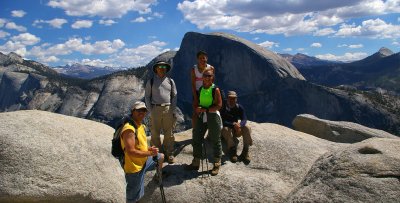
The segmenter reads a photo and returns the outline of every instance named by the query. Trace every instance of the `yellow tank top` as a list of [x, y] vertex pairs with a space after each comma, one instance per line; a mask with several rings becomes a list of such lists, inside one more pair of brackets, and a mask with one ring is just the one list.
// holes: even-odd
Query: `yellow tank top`
[[[148, 157], [134, 157], [125, 152], [124, 160], [125, 164], [124, 165], [124, 169], [125, 173], [135, 173], [141, 171], [146, 162]], [[135, 144], [136, 144], [135, 148], [140, 150], [141, 151], [148, 151], [147, 139], [145, 131], [145, 127], [143, 124], [138, 127], [138, 131], [136, 134], [137, 138], [135, 140]], [[131, 130], [135, 133], [135, 128], [127, 122], [123, 127], [121, 131], [122, 134], [125, 130]], [[121, 136], [121, 145], [123, 149], [125, 148], [124, 143]]]

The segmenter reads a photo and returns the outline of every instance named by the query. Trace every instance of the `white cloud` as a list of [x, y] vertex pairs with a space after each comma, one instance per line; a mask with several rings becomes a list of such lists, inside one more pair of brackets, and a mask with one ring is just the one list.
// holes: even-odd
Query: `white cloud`
[[44, 58], [52, 56], [67, 55], [72, 53], [75, 51], [86, 55], [101, 54], [112, 54], [117, 52], [117, 51], [125, 46], [125, 44], [122, 40], [118, 39], [111, 41], [105, 40], [107, 41], [98, 41], [92, 44], [90, 43], [84, 43], [81, 38], [72, 38], [64, 43], [51, 46], [35, 46], [30, 50], [29, 54], [35, 56], [39, 58]]
[[293, 50], [292, 48], [287, 48], [283, 49], [283, 51], [289, 52]]
[[100, 24], [108, 26], [110, 26], [116, 23], [115, 21], [108, 19], [110, 20], [100, 20], [99, 23]]
[[6, 24], [7, 20], [5, 19], [0, 18], [0, 27], [2, 27]]
[[53, 27], [58, 28], [62, 28], [62, 25], [68, 22], [66, 19], [62, 19], [57, 18], [53, 19], [46, 22], [51, 25]]
[[154, 12], [153, 15], [155, 17], [159, 18], [163, 18], [163, 14], [162, 14], [158, 12]]
[[109, 61], [111, 60], [92, 59], [90, 59], [84, 58], [86, 59], [81, 59], [83, 60], [79, 63], [86, 65], [94, 66], [99, 67], [103, 67], [108, 66], [112, 67], [115, 65]]
[[120, 52], [110, 57], [112, 61], [113, 64], [119, 64], [122, 66], [131, 67], [135, 67], [145, 65], [151, 60], [158, 55], [164, 52], [170, 50], [162, 48], [168, 44], [164, 43], [166, 42], [156, 41], [151, 42], [151, 43], [139, 46], [135, 48], [126, 48]]
[[372, 15], [381, 15], [400, 12], [400, 0], [358, 0], [350, 1], [346, 0], [326, 1], [302, 0], [272, 0], [265, 4], [265, 1], [257, 0], [252, 1], [248, 0], [185, 0], [177, 5], [177, 9], [183, 13], [184, 19], [194, 24], [200, 29], [209, 28], [214, 30], [221, 29], [227, 29], [244, 32], [290, 35], [311, 34], [318, 36], [324, 36], [336, 33], [330, 26], [334, 26], [344, 22], [355, 17], [368, 17]]
[[268, 41], [264, 41], [266, 42], [259, 43], [259, 45], [265, 48], [271, 49], [271, 48], [275, 47], [279, 47], [279, 43]]
[[295, 50], [299, 51], [304, 51], [306, 49], [302, 48], [299, 48]]
[[338, 61], [348, 62], [353, 61], [360, 60], [368, 56], [368, 54], [363, 52], [358, 52], [354, 53], [345, 53], [344, 55], [340, 56], [335, 55], [331, 54], [316, 55], [317, 58], [325, 60]]
[[350, 45], [347, 47], [354, 49], [358, 48], [362, 48], [363, 46], [363, 44], [352, 44], [354, 45]]
[[[80, 63], [88, 65], [96, 66], [101, 67], [107, 66], [116, 67], [136, 67], [145, 65], [151, 60], [158, 55], [164, 52], [170, 50], [162, 48], [167, 45], [165, 42], [157, 41], [150, 42], [152, 43], [142, 45], [134, 48], [126, 48], [117, 53], [113, 54], [107, 59], [90, 59], [86, 58], [81, 60]], [[178, 49], [180, 48], [176, 48], [176, 50]]]
[[11, 35], [7, 32], [0, 30], [0, 40], [1, 38], [5, 38], [9, 36]]
[[362, 24], [357, 26], [354, 24], [348, 25], [350, 24], [342, 24], [339, 29], [338, 32], [334, 35], [342, 37], [357, 36], [362, 36], [366, 37], [382, 39], [399, 38], [400, 36], [400, 25], [394, 25], [390, 23], [388, 24], [384, 21], [378, 18], [379, 19], [371, 20], [367, 20], [362, 22]]
[[329, 35], [335, 33], [335, 31], [331, 28], [325, 28], [323, 29], [318, 30], [312, 35], [317, 36], [324, 36]]
[[11, 53], [9, 52], [14, 52], [18, 54], [23, 57], [25, 56], [27, 51], [25, 45], [18, 42], [8, 41], [5, 44], [0, 46], [0, 52], [2, 52], [6, 54]]
[[9, 29], [13, 29], [18, 31], [21, 32], [25, 32], [27, 29], [23, 26], [19, 26], [17, 25], [13, 22], [8, 22], [5, 24], [5, 28]]
[[309, 46], [311, 47], [318, 48], [322, 47], [322, 44], [320, 43], [313, 43]]
[[[93, 54], [109, 54], [107, 59], [91, 58], [93, 59], [87, 58], [81, 60], [80, 63], [95, 66], [130, 67], [136, 67], [145, 65], [155, 57], [164, 52], [170, 49], [163, 48], [168, 44], [161, 41], [154, 41], [148, 44], [144, 44], [140, 46], [131, 48], [126, 48], [122, 49], [125, 45], [124, 41], [117, 39], [112, 41], [101, 41], [93, 43], [84, 43], [82, 39], [78, 38], [73, 38], [63, 43], [50, 46], [43, 44], [40, 46], [34, 46], [26, 55], [33, 56], [39, 59], [40, 62], [50, 62], [58, 60], [57, 56], [71, 54], [74, 52], [80, 52], [88, 55]], [[78, 62], [78, 60], [74, 60], [74, 62]]]
[[0, 46], [0, 51], [4, 53], [7, 53], [14, 52], [24, 57], [28, 54], [26, 46], [34, 45], [40, 41], [40, 38], [39, 38], [32, 34], [28, 33], [23, 33], [16, 36], [11, 37], [11, 40], [7, 41], [5, 44]]
[[51, 56], [47, 57], [41, 58], [39, 60], [44, 63], [51, 63], [58, 62], [60, 59], [55, 56]]
[[146, 22], [146, 19], [142, 17], [139, 17], [135, 19], [130, 22], [141, 23]]
[[28, 33], [23, 33], [16, 36], [15, 36], [11, 38], [14, 42], [23, 44], [24, 45], [33, 45], [39, 42], [40, 40], [40, 38], [35, 36], [35, 35]]
[[22, 10], [13, 10], [12, 12], [11, 10], [11, 15], [14, 17], [22, 17], [26, 15], [26, 12]]
[[92, 27], [93, 23], [92, 21], [88, 20], [79, 20], [77, 21], [70, 26], [74, 29], [88, 28]]
[[54, 8], [59, 8], [64, 9], [66, 14], [72, 16], [100, 16], [108, 18], [119, 18], [121, 17], [130, 11], [134, 11], [142, 13], [147, 13], [151, 12], [150, 5], [156, 4], [157, 0], [134, 0], [136, 1], [128, 0], [96, 0], [92, 1], [82, 0], [76, 0], [72, 1], [68, 0], [49, 0], [48, 5]]
[[340, 44], [336, 46], [340, 48], [343, 47], [348, 47], [348, 45], [346, 44]]
[[40, 24], [44, 23], [48, 24], [53, 27], [56, 28], [60, 28], [58, 29], [62, 28], [63, 24], [64, 24], [68, 22], [66, 19], [54, 18], [56, 19], [49, 20], [45, 21], [47, 20], [36, 20], [34, 21], [33, 26], [40, 27], [41, 27]]
[[393, 44], [391, 45], [400, 46], [400, 43], [396, 41], [395, 41], [391, 43]]

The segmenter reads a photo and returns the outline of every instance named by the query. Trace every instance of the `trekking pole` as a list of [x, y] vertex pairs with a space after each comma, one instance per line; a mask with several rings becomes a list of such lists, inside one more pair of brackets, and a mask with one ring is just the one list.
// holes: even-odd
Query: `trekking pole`
[[162, 176], [162, 172], [159, 168], [159, 163], [157, 155], [155, 156], [153, 156], [153, 160], [156, 164], [156, 174], [158, 177], [159, 181], [159, 185], [161, 193], [162, 203], [166, 203], [165, 193], [164, 192]]
[[206, 163], [206, 167], [208, 176], [210, 176], [208, 165], [208, 159], [207, 152], [206, 147], [207, 149], [204, 137], [203, 139], [203, 148], [205, 155]]

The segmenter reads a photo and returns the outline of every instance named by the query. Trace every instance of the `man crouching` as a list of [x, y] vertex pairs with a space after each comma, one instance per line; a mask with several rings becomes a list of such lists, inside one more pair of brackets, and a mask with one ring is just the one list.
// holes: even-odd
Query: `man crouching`
[[[133, 123], [128, 122], [123, 127], [121, 131], [121, 144], [125, 154], [124, 159], [124, 164], [125, 178], [127, 183], [126, 190], [126, 194], [127, 202], [137, 202], [144, 196], [144, 180], [145, 172], [153, 169], [156, 164], [153, 160], [153, 156], [157, 156], [161, 172], [164, 155], [158, 152], [158, 148], [154, 147], [148, 147], [145, 126], [142, 122], [147, 112], [146, 104], [142, 102], [137, 102], [133, 104], [131, 115]], [[133, 125], [132, 124], [136, 125], [136, 129]]]
[[[250, 163], [249, 146], [252, 146], [251, 129], [247, 124], [247, 117], [243, 108], [240, 104], [237, 103], [237, 94], [233, 91], [228, 91], [228, 97], [226, 105], [221, 111], [221, 115], [223, 122], [223, 128], [221, 133], [227, 143], [227, 147], [229, 151], [230, 160], [234, 163], [238, 161], [238, 158], [236, 153], [237, 149], [237, 143], [239, 142], [237, 138], [243, 136], [243, 150], [239, 158], [239, 159], [243, 161], [246, 165]], [[241, 122], [237, 122], [240, 118]]]

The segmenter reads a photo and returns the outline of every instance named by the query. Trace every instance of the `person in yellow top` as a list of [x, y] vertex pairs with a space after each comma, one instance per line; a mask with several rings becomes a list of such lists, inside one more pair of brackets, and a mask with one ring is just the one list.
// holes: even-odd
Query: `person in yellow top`
[[158, 152], [158, 148], [154, 147], [155, 146], [148, 147], [145, 126], [142, 122], [147, 112], [146, 106], [144, 102], [137, 102], [132, 105], [131, 117], [134, 123], [137, 127], [136, 129], [130, 122], [126, 123], [121, 131], [121, 145], [124, 150], [125, 155], [124, 158], [124, 164], [125, 178], [127, 183], [126, 190], [126, 202], [137, 202], [144, 196], [144, 180], [145, 172], [154, 169], [156, 164], [153, 160], [153, 157], [157, 156], [160, 172], [162, 169], [164, 155]]

